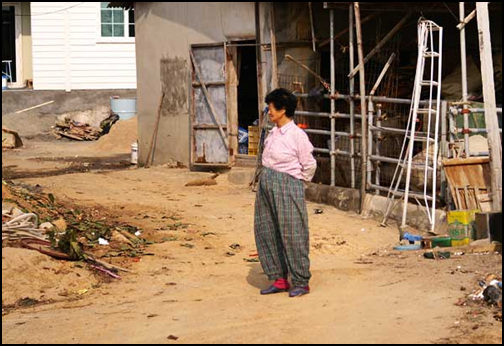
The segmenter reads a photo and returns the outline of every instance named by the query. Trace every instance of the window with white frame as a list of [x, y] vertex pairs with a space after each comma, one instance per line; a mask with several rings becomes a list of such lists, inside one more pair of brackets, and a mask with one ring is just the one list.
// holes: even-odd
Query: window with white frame
[[108, 6], [109, 2], [101, 2], [101, 23], [100, 27], [101, 33], [101, 37], [111, 38], [130, 37], [135, 37], [134, 18], [134, 9], [129, 10], [125, 10], [121, 8], [109, 8]]

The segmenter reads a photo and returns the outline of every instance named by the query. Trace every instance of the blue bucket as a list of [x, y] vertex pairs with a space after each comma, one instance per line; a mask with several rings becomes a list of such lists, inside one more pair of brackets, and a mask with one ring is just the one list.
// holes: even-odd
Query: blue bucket
[[137, 98], [127, 99], [123, 99], [115, 97], [111, 97], [111, 111], [116, 114], [118, 114], [121, 120], [125, 120], [133, 118], [137, 113]]

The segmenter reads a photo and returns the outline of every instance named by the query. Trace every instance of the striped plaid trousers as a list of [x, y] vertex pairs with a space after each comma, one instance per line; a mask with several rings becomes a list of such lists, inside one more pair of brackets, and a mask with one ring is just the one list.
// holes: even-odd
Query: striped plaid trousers
[[264, 271], [270, 280], [285, 278], [290, 274], [294, 286], [299, 287], [307, 286], [311, 276], [310, 270], [308, 217], [305, 200], [305, 188], [303, 182], [285, 173], [281, 173], [268, 168], [263, 168], [260, 178], [255, 205], [255, 216], [254, 229], [259, 258]]

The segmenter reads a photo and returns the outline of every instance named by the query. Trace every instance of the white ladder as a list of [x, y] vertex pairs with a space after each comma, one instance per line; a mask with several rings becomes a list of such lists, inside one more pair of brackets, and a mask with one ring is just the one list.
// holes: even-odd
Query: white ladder
[[[435, 232], [437, 183], [437, 170], [439, 146], [438, 142], [440, 118], [441, 92], [441, 75], [443, 28], [431, 21], [422, 19], [418, 25], [418, 55], [412, 102], [407, 127], [399, 161], [389, 190], [386, 211], [382, 224], [385, 224], [388, 218], [396, 196], [402, 196], [404, 200], [401, 229], [407, 228], [408, 214], [408, 204], [409, 198], [414, 198], [424, 209], [429, 222], [431, 232]], [[423, 165], [424, 176], [423, 193], [411, 193], [411, 175], [414, 164], [413, 159], [414, 146], [416, 142], [424, 142], [426, 155]], [[420, 114], [427, 121], [426, 132], [419, 136], [416, 128]], [[405, 191], [399, 191], [399, 187], [406, 169]], [[422, 91], [428, 90], [428, 100], [421, 101]], [[433, 161], [431, 166], [430, 159], [431, 146], [435, 147], [432, 154]], [[430, 176], [432, 180], [432, 190], [428, 188]], [[426, 61], [430, 62], [430, 68], [426, 68]], [[437, 32], [437, 40], [433, 39]], [[434, 135], [431, 134], [434, 125]], [[423, 199], [423, 203], [419, 199]]]

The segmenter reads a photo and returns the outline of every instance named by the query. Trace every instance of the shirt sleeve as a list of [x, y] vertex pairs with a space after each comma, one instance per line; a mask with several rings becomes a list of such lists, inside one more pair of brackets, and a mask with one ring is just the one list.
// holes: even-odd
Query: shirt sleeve
[[302, 174], [305, 181], [311, 181], [315, 174], [317, 166], [317, 162], [313, 156], [313, 152], [314, 148], [305, 132], [301, 132], [298, 138], [298, 156], [302, 169]]

